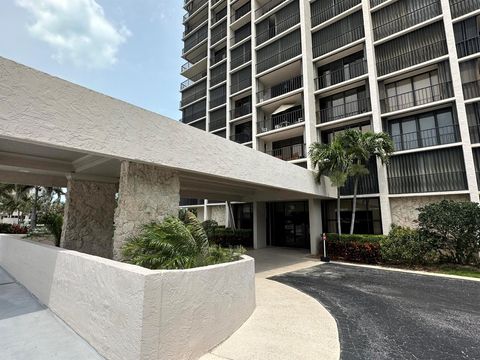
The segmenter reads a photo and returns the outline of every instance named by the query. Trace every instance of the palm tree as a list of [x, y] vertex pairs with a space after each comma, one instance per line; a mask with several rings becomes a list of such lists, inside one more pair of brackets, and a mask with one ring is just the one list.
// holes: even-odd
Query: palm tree
[[25, 212], [30, 211], [32, 205], [30, 197], [30, 193], [32, 189], [31, 186], [12, 184], [0, 184], [0, 209], [8, 213], [12, 214], [16, 212], [19, 213], [20, 211]]
[[341, 206], [340, 191], [345, 184], [351, 173], [352, 169], [352, 162], [351, 157], [344, 147], [342, 141], [335, 137], [330, 144], [313, 143], [310, 147], [309, 154], [313, 166], [316, 171], [315, 174], [315, 178], [318, 183], [321, 183], [322, 176], [327, 176], [330, 180], [333, 186], [337, 186], [337, 231], [340, 236], [341, 234], [341, 225], [340, 208]]
[[382, 161], [382, 164], [388, 164], [390, 157], [394, 150], [393, 142], [389, 134], [383, 132], [379, 133], [369, 132], [363, 132], [357, 129], [348, 129], [338, 135], [338, 139], [342, 144], [353, 163], [352, 164], [350, 176], [354, 178], [354, 185], [352, 211], [350, 230], [350, 235], [354, 232], [356, 209], [357, 201], [358, 185], [360, 177], [368, 175], [369, 171], [366, 166], [367, 162], [373, 157], [378, 158]]

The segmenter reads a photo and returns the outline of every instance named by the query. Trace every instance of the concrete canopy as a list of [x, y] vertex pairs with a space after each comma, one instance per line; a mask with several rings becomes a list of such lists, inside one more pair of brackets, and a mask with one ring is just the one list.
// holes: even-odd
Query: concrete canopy
[[180, 180], [181, 197], [211, 198], [236, 201], [264, 201], [334, 197], [334, 191], [324, 182], [320, 185], [316, 184], [310, 171], [219, 137], [104, 95], [5, 59], [0, 57], [0, 182], [30, 184], [49, 186], [66, 186], [67, 177], [96, 181], [118, 182], [121, 161], [126, 160], [158, 166], [176, 170]]

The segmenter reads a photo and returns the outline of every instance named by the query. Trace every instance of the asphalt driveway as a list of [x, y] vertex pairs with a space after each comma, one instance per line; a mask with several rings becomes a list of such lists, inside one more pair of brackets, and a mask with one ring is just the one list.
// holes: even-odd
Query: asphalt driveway
[[335, 264], [326, 264], [274, 277], [272, 279], [291, 286], [306, 293], [321, 302], [337, 321], [340, 339], [341, 359], [435, 359], [480, 359], [480, 282], [445, 278]]

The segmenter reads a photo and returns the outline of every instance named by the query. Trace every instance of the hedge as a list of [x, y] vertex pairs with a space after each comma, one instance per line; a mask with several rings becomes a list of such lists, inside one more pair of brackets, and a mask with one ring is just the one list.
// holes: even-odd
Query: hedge
[[0, 226], [0, 233], [9, 234], [27, 234], [28, 230], [27, 227], [22, 226], [17, 224], [5, 224], [1, 223]]
[[386, 236], [380, 235], [357, 234], [349, 235], [350, 234], [343, 235], [339, 238], [338, 234], [327, 234], [327, 255], [333, 259], [372, 264], [376, 264], [381, 262], [380, 243]]

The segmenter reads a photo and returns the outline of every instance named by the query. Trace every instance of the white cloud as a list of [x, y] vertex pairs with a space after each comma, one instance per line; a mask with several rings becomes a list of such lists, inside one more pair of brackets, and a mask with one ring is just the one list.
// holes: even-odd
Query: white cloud
[[28, 30], [32, 36], [49, 44], [56, 51], [53, 55], [54, 59], [61, 63], [68, 61], [78, 66], [90, 68], [103, 68], [111, 66], [117, 62], [117, 55], [119, 48], [132, 33], [124, 26], [118, 28], [106, 19], [103, 9], [95, 0], [16, 0], [17, 5], [26, 9], [35, 17], [34, 22], [28, 25]]

